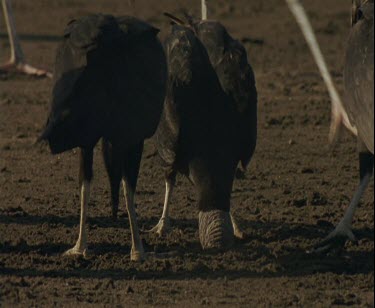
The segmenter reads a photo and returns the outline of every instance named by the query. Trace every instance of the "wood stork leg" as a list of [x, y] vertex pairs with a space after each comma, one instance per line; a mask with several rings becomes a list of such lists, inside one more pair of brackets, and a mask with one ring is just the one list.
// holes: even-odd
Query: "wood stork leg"
[[202, 20], [207, 20], [208, 18], [208, 12], [207, 1], [209, 0], [202, 0]]
[[374, 158], [373, 154], [369, 153], [359, 153], [360, 163], [360, 171], [361, 179], [360, 184], [344, 216], [333, 232], [332, 232], [320, 243], [313, 248], [314, 249], [309, 252], [314, 253], [318, 253], [339, 252], [343, 249], [347, 240], [356, 241], [356, 239], [352, 231], [352, 227], [353, 219], [361, 198], [369, 184], [373, 174], [374, 162]]
[[12, 11], [11, 4], [11, 0], [2, 0], [3, 9], [8, 32], [9, 36], [11, 51], [11, 56], [9, 61], [5, 64], [0, 66], [0, 71], [7, 71], [5, 72], [13, 71], [23, 73], [28, 75], [32, 75], [40, 77], [47, 77], [51, 78], [52, 74], [47, 71], [42, 69], [36, 68], [26, 63], [23, 51], [21, 47], [19, 39], [16, 32], [15, 21]]

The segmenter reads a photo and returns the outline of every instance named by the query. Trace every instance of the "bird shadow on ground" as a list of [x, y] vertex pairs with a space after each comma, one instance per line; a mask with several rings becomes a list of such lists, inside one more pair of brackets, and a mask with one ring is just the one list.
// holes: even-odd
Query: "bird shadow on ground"
[[[70, 245], [65, 243], [46, 243], [34, 245], [29, 245], [26, 241], [22, 240], [15, 244], [8, 241], [0, 244], [0, 253], [4, 253], [8, 254], [15, 253], [22, 255], [23, 254], [31, 254], [46, 257], [63, 257], [63, 253], [74, 246], [73, 241]], [[130, 246], [103, 242], [101, 243], [90, 244], [89, 249], [93, 256], [98, 256], [107, 254], [128, 255], [130, 254]]]
[[[196, 264], [177, 271], [164, 266], [160, 269], [154, 267], [149, 267], [150, 262], [156, 262], [155, 260], [149, 260], [142, 264], [138, 263], [128, 268], [116, 268], [115, 261], [113, 268], [107, 269], [95, 269], [97, 262], [97, 258], [72, 258], [62, 257], [63, 269], [37, 269], [33, 268], [23, 269], [9, 268], [3, 267], [0, 263], [0, 276], [35, 277], [53, 278], [56, 277], [65, 278], [98, 279], [129, 280], [135, 277], [139, 280], [165, 280], [198, 279], [216, 279], [225, 278], [230, 280], [234, 280], [240, 278], [258, 278], [301, 277], [319, 274], [328, 273], [351, 275], [366, 274], [370, 273], [374, 271], [374, 252], [369, 252], [362, 251], [358, 252], [350, 252], [347, 258], [312, 256], [308, 256], [301, 251], [299, 255], [293, 254], [279, 259], [280, 270], [276, 271], [268, 270], [258, 271], [246, 269], [220, 270], [213, 270], [202, 264]], [[158, 259], [157, 262], [168, 262], [168, 261]]]
[[374, 271], [374, 251], [345, 251], [339, 256], [332, 255], [332, 256], [317, 254], [308, 254], [303, 250], [297, 250], [278, 259], [278, 263], [284, 270], [287, 274], [287, 276], [303, 276], [314, 275], [320, 273], [334, 273], [339, 275], [343, 274], [348, 275], [367, 274]]
[[[241, 241], [237, 241], [233, 248], [227, 253], [212, 251], [207, 252], [201, 250], [198, 239], [192, 241], [180, 240], [151, 239], [146, 237], [145, 249], [155, 255], [174, 251], [178, 253], [162, 259], [150, 257], [145, 263], [129, 263], [130, 245], [126, 245], [104, 242], [97, 242], [90, 244], [91, 255], [87, 258], [68, 258], [62, 256], [63, 252], [72, 247], [73, 243], [69, 245], [65, 243], [45, 243], [34, 245], [30, 245], [24, 240], [14, 243], [10, 242], [0, 243], [0, 254], [8, 254], [29, 255], [43, 263], [47, 262], [48, 266], [44, 269], [36, 268], [9, 268], [0, 263], [0, 276], [35, 277], [43, 277], [50, 278], [54, 277], [69, 278], [98, 279], [105, 278], [117, 280], [128, 280], [135, 276], [139, 279], [147, 280], [156, 279], [170, 280], [191, 279], [216, 279], [225, 277], [229, 279], [246, 278], [301, 277], [322, 273], [330, 273], [350, 275], [367, 274], [374, 271], [374, 251], [369, 251], [349, 248], [342, 256], [328, 256], [307, 254], [303, 248], [298, 247], [298, 242], [304, 243], [323, 238], [330, 230], [328, 225], [322, 228], [313, 225], [295, 224], [285, 224], [281, 227], [274, 223], [251, 223], [246, 227], [255, 229], [257, 233]], [[230, 269], [216, 269], [210, 268], [217, 258], [224, 260], [230, 260], [236, 255], [255, 265], [250, 268], [239, 263]], [[374, 241], [374, 229], [367, 228], [356, 230], [357, 238]], [[195, 220], [176, 220], [172, 223], [178, 228], [189, 227], [197, 224]], [[63, 223], [69, 226], [75, 225], [67, 218], [52, 216], [49, 223]], [[26, 224], [38, 224], [46, 222], [46, 217], [33, 216]], [[254, 269], [262, 258], [268, 264], [274, 265], [270, 268], [263, 267], [259, 270]], [[114, 224], [111, 218], [107, 218], [107, 224]], [[97, 217], [92, 220], [100, 222], [102, 217]], [[275, 254], [274, 244], [279, 246]], [[173, 235], [173, 239], [178, 236], [178, 232]], [[176, 268], [176, 264], [184, 264]], [[5, 220], [3, 216], [0, 223]], [[23, 224], [25, 221], [17, 222]], [[266, 235], [271, 230], [272, 232]]]
[[[79, 225], [79, 215], [60, 216], [52, 215], [47, 215], [41, 216], [22, 213], [23, 214], [7, 215], [0, 215], [0, 224], [8, 225], [8, 224], [31, 225], [40, 225], [44, 224], [59, 225], [69, 228]], [[99, 216], [95, 217], [88, 217], [88, 224], [94, 228], [119, 228], [127, 226], [129, 220], [121, 219], [115, 220], [111, 217], [105, 216]]]

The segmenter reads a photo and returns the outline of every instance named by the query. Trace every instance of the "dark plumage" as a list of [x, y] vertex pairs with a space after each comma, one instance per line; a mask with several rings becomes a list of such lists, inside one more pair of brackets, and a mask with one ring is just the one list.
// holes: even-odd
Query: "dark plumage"
[[[167, 96], [163, 115], [156, 134], [158, 150], [167, 168], [167, 190], [165, 207], [162, 219], [155, 230], [160, 234], [163, 230], [168, 210], [169, 191], [173, 188], [176, 173], [179, 172], [189, 177], [194, 184], [198, 195], [198, 201], [200, 228], [200, 238], [203, 248], [222, 247], [230, 245], [233, 238], [233, 228], [230, 216], [230, 199], [236, 166], [241, 159], [246, 166], [254, 151], [256, 139], [256, 94], [252, 72], [247, 66], [247, 74], [234, 80], [240, 72], [237, 67], [247, 64], [246, 58], [238, 50], [234, 51], [227, 43], [235, 43], [229, 39], [216, 47], [222, 52], [222, 61], [213, 67], [212, 62], [215, 54], [211, 51], [211, 62], [208, 51], [211, 46], [202, 44], [197, 28], [190, 26], [174, 25], [166, 44], [169, 71]], [[239, 59], [245, 62], [229, 64], [229, 60]], [[253, 91], [250, 96], [243, 92], [244, 88]], [[245, 77], [250, 77], [253, 83], [245, 86], [247, 81]], [[255, 121], [251, 124], [245, 123], [245, 119]], [[251, 96], [252, 102], [245, 100]], [[240, 78], [244, 85], [238, 83]], [[255, 114], [249, 115], [251, 109]]]
[[132, 146], [145, 138], [152, 136], [159, 121], [162, 108], [163, 90], [165, 86], [165, 64], [164, 55], [156, 37], [158, 30], [143, 22], [131, 17], [116, 18], [105, 15], [92, 15], [77, 21], [72, 21], [68, 26], [64, 35], [64, 41], [58, 50], [55, 67], [53, 97], [51, 112], [42, 139], [48, 140], [51, 147], [51, 151], [55, 154], [77, 147], [94, 147], [101, 137], [118, 144], [125, 148]]
[[207, 50], [211, 62], [216, 72], [222, 87], [235, 109], [236, 124], [239, 149], [239, 160], [241, 161], [243, 168], [247, 167], [254, 153], [257, 140], [257, 93], [254, 73], [251, 66], [248, 61], [247, 52], [241, 43], [231, 37], [225, 28], [221, 23], [214, 21], [201, 21], [194, 24], [197, 34]]
[[353, 28], [349, 37], [345, 61], [344, 81], [345, 85], [345, 98], [344, 102], [345, 108], [353, 125], [357, 128], [359, 138], [370, 152], [374, 154], [374, 3], [367, 0], [364, 4], [358, 3], [353, 13]]
[[[99, 139], [103, 138], [103, 152], [111, 183], [113, 208], [113, 215], [117, 216], [119, 186], [122, 178], [127, 192], [128, 211], [132, 202], [137, 180], [144, 139], [150, 137], [154, 134], [161, 115], [165, 94], [166, 72], [165, 56], [161, 44], [157, 38], [158, 30], [140, 20], [130, 17], [117, 18], [107, 15], [92, 15], [71, 22], [66, 29], [63, 42], [58, 50], [56, 60], [52, 106], [48, 122], [41, 138], [49, 142], [52, 153], [60, 153], [79, 146], [82, 150], [81, 183], [82, 187], [91, 181], [92, 167], [92, 152]], [[82, 253], [82, 249], [77, 244], [75, 253]]]
[[358, 132], [358, 143], [360, 170], [360, 185], [345, 215], [334, 231], [321, 243], [316, 246], [314, 251], [323, 252], [338, 248], [343, 248], [347, 239], [356, 240], [352, 230], [352, 224], [355, 212], [360, 200], [368, 185], [373, 174], [374, 162], [374, 0], [353, 0], [352, 25], [352, 29], [350, 33], [346, 52], [344, 74], [345, 97], [344, 102], [344, 108], [350, 120], [352, 125], [356, 127]]

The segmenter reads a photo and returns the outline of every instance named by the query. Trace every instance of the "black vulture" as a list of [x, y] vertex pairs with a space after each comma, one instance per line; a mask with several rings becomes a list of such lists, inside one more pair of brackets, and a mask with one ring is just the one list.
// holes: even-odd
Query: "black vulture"
[[210, 60], [216, 72], [222, 87], [230, 101], [234, 105], [236, 110], [236, 120], [238, 127], [238, 135], [240, 147], [239, 153], [239, 159], [243, 169], [246, 169], [254, 153], [257, 140], [257, 92], [254, 73], [252, 68], [249, 63], [246, 50], [240, 42], [232, 38], [222, 24], [216, 21], [201, 21], [193, 24], [199, 38], [207, 50]]
[[[167, 94], [164, 111], [156, 135], [158, 151], [167, 168], [166, 173], [166, 193], [163, 214], [158, 224], [152, 231], [162, 234], [167, 230], [169, 222], [169, 201], [175, 182], [175, 177], [178, 172], [188, 176], [195, 186], [198, 196], [200, 241], [203, 248], [224, 248], [232, 244], [233, 233], [239, 231], [230, 214], [230, 200], [235, 171], [240, 159], [245, 166], [249, 162], [255, 148], [256, 138], [256, 111], [257, 97], [253, 72], [247, 62], [246, 54], [229, 36], [220, 26], [218, 40], [222, 39], [221, 35], [225, 35], [224, 48], [217, 42], [212, 48], [218, 48], [222, 61], [214, 66], [210, 60], [216, 55], [207, 41], [201, 40], [200, 34], [205, 39], [204, 25], [186, 25], [181, 21], [171, 16], [180, 25], [174, 25], [166, 44], [169, 72]], [[211, 24], [207, 24], [210, 30]]]
[[19, 39], [16, 32], [14, 17], [12, 11], [11, 4], [11, 0], [2, 0], [3, 10], [8, 32], [11, 49], [11, 56], [9, 61], [5, 64], [0, 66], [0, 71], [16, 71], [30, 75], [33, 75], [41, 77], [52, 77], [51, 73], [45, 70], [38, 68], [33, 67], [25, 62], [25, 57], [22, 49], [20, 43]]
[[161, 115], [165, 96], [167, 71], [164, 50], [157, 36], [158, 30], [144, 22], [132, 17], [116, 17], [98, 14], [89, 16], [71, 22], [66, 29], [63, 42], [58, 50], [55, 68], [52, 106], [46, 127], [40, 139], [48, 141], [54, 155], [80, 146], [81, 219], [79, 236], [76, 246], [66, 254], [84, 254], [87, 248], [87, 235], [85, 227], [91, 180], [93, 175], [93, 149], [102, 137], [105, 164], [109, 175], [112, 193], [113, 216], [117, 216], [119, 187], [122, 179], [132, 235], [132, 260], [143, 259], [143, 249], [139, 234], [134, 206], [134, 198], [144, 141], [155, 133]]
[[344, 74], [345, 98], [343, 102], [345, 110], [352, 124], [357, 130], [360, 171], [360, 185], [346, 213], [334, 231], [322, 242], [317, 245], [314, 250], [316, 252], [325, 252], [342, 248], [348, 239], [355, 240], [355, 237], [352, 231], [352, 226], [353, 218], [361, 197], [365, 191], [373, 175], [374, 161], [374, 0], [353, 0], [352, 16], [352, 28], [350, 33], [346, 52]]

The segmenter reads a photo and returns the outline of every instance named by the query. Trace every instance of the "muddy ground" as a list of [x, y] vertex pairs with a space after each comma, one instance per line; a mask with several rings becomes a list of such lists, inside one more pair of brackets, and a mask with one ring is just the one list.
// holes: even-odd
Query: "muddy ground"
[[[374, 193], [372, 187], [366, 194], [356, 216], [354, 226], [359, 245], [348, 244], [345, 255], [338, 257], [309, 256], [304, 252], [326, 235], [341, 218], [358, 182], [358, 168], [355, 139], [345, 133], [339, 145], [331, 152], [327, 145], [330, 111], [328, 95], [301, 35], [282, 0], [214, 0], [211, 16], [220, 19], [236, 37], [244, 41], [256, 74], [259, 93], [259, 141], [256, 153], [244, 180], [237, 180], [233, 189], [232, 206], [241, 226], [249, 235], [247, 240], [237, 243], [231, 251], [214, 254], [203, 252], [199, 244], [197, 230], [197, 212], [193, 187], [181, 177], [173, 198], [172, 219], [173, 231], [163, 239], [151, 234], [142, 234], [148, 252], [176, 251], [176, 255], [164, 260], [151, 258], [142, 264], [129, 262], [130, 236], [127, 217], [122, 206], [119, 222], [110, 219], [109, 187], [98, 148], [95, 160], [95, 178], [89, 213], [89, 241], [93, 255], [86, 259], [62, 257], [62, 253], [73, 245], [77, 239], [79, 218], [78, 159], [76, 151], [53, 157], [44, 146], [32, 146], [47, 116], [52, 82], [11, 74], [0, 77], [0, 306], [162, 306], [247, 306], [251, 307], [320, 306], [371, 306], [373, 302], [374, 274]], [[13, 0], [14, 13], [27, 58], [31, 63], [52, 69], [58, 39], [66, 23], [73, 18], [93, 12], [124, 14], [130, 11], [125, 0], [35, 0], [31, 1]], [[349, 28], [350, 0], [305, 0], [306, 5], [335, 79], [341, 90], [344, 47]], [[140, 227], [146, 230], [156, 224], [161, 214], [164, 189], [163, 177], [153, 140], [147, 142], [140, 175], [137, 199]], [[165, 10], [179, 15], [183, 6], [198, 14], [199, 0], [137, 0], [136, 14], [162, 29], [162, 38], [168, 31], [169, 23], [160, 15]], [[9, 52], [2, 18], [0, 28], [0, 61], [4, 63]]]

